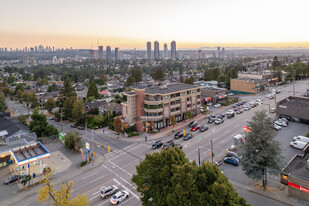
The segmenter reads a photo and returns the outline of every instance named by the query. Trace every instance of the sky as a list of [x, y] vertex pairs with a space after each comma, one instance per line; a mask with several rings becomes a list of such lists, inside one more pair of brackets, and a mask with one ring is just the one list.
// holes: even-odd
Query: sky
[[89, 49], [96, 48], [99, 44], [104, 46], [108, 45], [125, 49], [145, 49], [147, 41], [159, 41], [162, 50], [164, 42], [170, 47], [170, 42], [174, 40], [177, 42], [177, 49], [224, 46], [229, 47], [309, 47], [309, 35], [308, 16], [309, 0], [261, 0], [257, 1], [247, 0], [54, 0], [50, 1], [46, 0], [0, 0], [0, 47], [17, 48], [28, 47], [41, 44], [63, 48], [69, 47]]

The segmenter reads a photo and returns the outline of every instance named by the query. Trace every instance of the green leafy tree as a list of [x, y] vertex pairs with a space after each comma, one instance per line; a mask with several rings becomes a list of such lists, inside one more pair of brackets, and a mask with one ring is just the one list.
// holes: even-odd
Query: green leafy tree
[[194, 81], [193, 77], [189, 77], [191, 78], [186, 78], [184, 82], [186, 84], [192, 84], [192, 86]]
[[164, 80], [165, 76], [165, 74], [162, 68], [161, 67], [157, 67], [155, 70], [153, 77], [155, 80]]
[[133, 76], [135, 80], [135, 82], [141, 82], [142, 80], [142, 74], [141, 69], [137, 68], [133, 68], [132, 71], [131, 76]]
[[94, 81], [91, 81], [88, 89], [87, 98], [92, 97], [94, 97], [96, 100], [99, 96], [99, 95], [97, 87]]
[[277, 56], [274, 56], [272, 64], [272, 68], [276, 68], [281, 66], [281, 63], [279, 61]]
[[23, 175], [21, 179], [21, 183], [23, 184], [24, 188], [25, 186], [31, 179], [31, 175]]
[[53, 98], [51, 97], [49, 98], [48, 98], [45, 104], [45, 107], [48, 112], [51, 113], [54, 108], [55, 108], [56, 104]]
[[192, 205], [247, 205], [245, 200], [239, 196], [228, 180], [220, 171], [218, 167], [208, 162], [203, 162], [201, 166], [197, 166], [195, 161], [190, 163], [184, 152], [178, 148], [170, 148], [161, 152], [156, 152], [152, 154], [146, 154], [146, 158], [136, 167], [136, 174], [133, 175], [132, 180], [137, 186], [137, 191], [141, 193], [141, 197], [140, 199], [143, 205], [179, 205], [183, 206]]
[[191, 112], [190, 110], [187, 114], [188, 119], [191, 119], [193, 116], [192, 110]]
[[29, 125], [29, 130], [30, 128], [31, 132], [35, 132], [38, 137], [46, 136], [50, 136], [58, 134], [58, 130], [53, 126], [48, 124], [46, 116], [42, 113], [39, 113], [38, 108], [35, 108], [35, 109], [31, 117], [32, 120]]
[[136, 82], [134, 77], [131, 75], [127, 78], [126, 85], [128, 86], [132, 85]]
[[241, 148], [241, 152], [242, 158], [241, 162], [242, 168], [246, 175], [251, 178], [257, 180], [263, 179], [263, 183], [264, 189], [267, 185], [267, 173], [273, 174], [277, 174], [281, 171], [282, 167], [282, 162], [281, 149], [278, 141], [274, 140], [275, 134], [276, 134], [275, 130], [271, 128], [273, 121], [270, 117], [267, 116], [266, 111], [262, 110], [263, 111], [257, 111], [252, 118], [248, 123], [248, 126], [252, 131], [246, 134], [246, 140], [244, 144]]
[[80, 100], [76, 100], [73, 105], [72, 116], [72, 117], [74, 120], [78, 120], [82, 118], [83, 118], [84, 112], [85, 112], [85, 108], [84, 103]]
[[69, 133], [68, 131], [65, 137], [65, 142], [64, 142], [66, 146], [70, 149], [75, 149], [73, 150], [77, 151], [81, 148], [83, 147], [83, 143], [82, 138], [79, 132], [74, 131], [70, 131]]
[[6, 110], [7, 109], [5, 97], [3, 92], [0, 92], [0, 112], [2, 112]]
[[58, 91], [58, 85], [57, 87], [56, 83], [53, 83], [53, 84], [49, 86], [47, 91], [50, 92]]

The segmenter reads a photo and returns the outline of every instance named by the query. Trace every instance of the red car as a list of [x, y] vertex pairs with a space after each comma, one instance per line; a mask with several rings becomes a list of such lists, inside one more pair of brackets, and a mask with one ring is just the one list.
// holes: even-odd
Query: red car
[[196, 126], [191, 128], [191, 131], [196, 131], [200, 129], [200, 125], [198, 125]]

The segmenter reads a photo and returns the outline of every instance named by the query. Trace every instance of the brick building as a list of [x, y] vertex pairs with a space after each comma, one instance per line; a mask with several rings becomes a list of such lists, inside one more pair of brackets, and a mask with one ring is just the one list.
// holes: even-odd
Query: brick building
[[122, 121], [124, 125], [126, 124], [130, 126], [135, 125], [137, 131], [142, 132], [147, 132], [171, 126], [170, 117], [175, 115], [176, 121], [181, 121], [187, 118], [187, 113], [191, 110], [194, 116], [199, 113], [201, 105], [201, 88], [200, 86], [185, 84], [173, 84], [171, 85], [166, 85], [159, 87], [159, 86], [148, 88], [134, 88], [133, 92], [124, 93], [127, 97], [127, 102], [122, 104]]
[[232, 92], [236, 94], [240, 93], [241, 94], [256, 94], [263, 91], [267, 90], [268, 85], [269, 87], [269, 82], [263, 79], [257, 79], [241, 78], [237, 78], [235, 79], [231, 79], [230, 82], [230, 92]]

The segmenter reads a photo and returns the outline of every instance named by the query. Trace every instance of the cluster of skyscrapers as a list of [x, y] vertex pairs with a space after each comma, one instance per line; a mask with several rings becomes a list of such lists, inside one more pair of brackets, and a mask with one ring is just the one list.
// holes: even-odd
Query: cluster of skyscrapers
[[225, 53], [225, 48], [222, 47], [222, 51], [220, 47], [217, 47], [217, 51], [215, 55], [216, 58], [219, 59], [223, 59], [224, 58], [226, 54]]
[[168, 58], [170, 58], [174, 60], [177, 58], [176, 43], [177, 42], [173, 41], [171, 43], [171, 54], [169, 57], [168, 48], [168, 47], [166, 43], [164, 45], [163, 56], [161, 56], [159, 44], [159, 42], [157, 41], [154, 42], [154, 48], [153, 57], [152, 54], [151, 42], [149, 40], [146, 44], [147, 48], [147, 58], [150, 59]]
[[[118, 61], [120, 57], [119, 53], [119, 49], [120, 48], [116, 47], [114, 53], [115, 51], [114, 56], [112, 54], [111, 46], [106, 46], [106, 51], [105, 55], [106, 59], [110, 61], [114, 59], [112, 58], [114, 57], [115, 62], [116, 61]], [[103, 46], [98, 46], [97, 54], [97, 58], [99, 59], [103, 59], [104, 55], [104, 53]], [[90, 58], [92, 59], [96, 59], [95, 50], [91, 49], [90, 52]]]
[[[51, 52], [63, 50], [65, 49], [61, 48], [63, 49], [56, 48], [53, 46], [49, 46], [37, 45], [39, 46], [29, 47], [29, 49], [26, 45], [24, 48], [20, 49], [16, 48], [17, 49], [10, 48], [9, 50], [7, 47], [3, 48], [0, 48], [0, 52]], [[73, 47], [69, 48], [72, 49], [72, 48]]]

